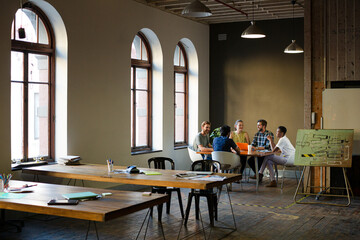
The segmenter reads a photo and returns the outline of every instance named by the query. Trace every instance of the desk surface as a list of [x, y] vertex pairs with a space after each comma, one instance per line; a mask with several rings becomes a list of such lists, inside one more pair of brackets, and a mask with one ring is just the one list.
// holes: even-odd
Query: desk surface
[[273, 152], [266, 152], [252, 151], [250, 152], [246, 151], [242, 151], [241, 150], [240, 155], [250, 156], [261, 157], [265, 156], [272, 155], [275, 153]]
[[[85, 164], [73, 166], [56, 164], [52, 165], [47, 165], [27, 168], [22, 170], [24, 173], [44, 175], [63, 178], [80, 179], [85, 180], [107, 182], [139, 185], [154, 186], [173, 187], [199, 189], [207, 189], [220, 186], [222, 185], [240, 180], [241, 176], [240, 174], [217, 173], [218, 175], [227, 177], [222, 181], [211, 181], [183, 179], [175, 177], [174, 174], [189, 172], [182, 170], [166, 170], [143, 168], [138, 168], [143, 171], [154, 171], [162, 173], [159, 175], [131, 174], [121, 173], [108, 173], [107, 165], [95, 164]], [[126, 169], [126, 167], [120, 166], [114, 166], [114, 169]]]
[[[12, 180], [10, 182], [10, 186], [21, 186], [25, 184], [37, 184], [37, 186], [26, 188], [26, 190], [34, 190], [30, 193], [20, 193], [22, 194], [26, 194], [23, 198], [11, 199], [0, 199], [0, 208], [41, 214], [45, 214], [66, 217], [95, 221], [106, 221], [154, 206], [164, 203], [168, 200], [168, 196], [161, 194], [152, 194], [152, 196], [142, 196], [142, 192], [135, 192], [114, 190], [93, 188], [89, 188], [51, 184], [29, 182]], [[111, 192], [112, 196], [107, 196], [97, 200], [79, 202], [79, 205], [46, 205], [49, 200], [54, 198], [63, 199], [62, 194], [81, 192], [85, 192], [88, 191], [100, 194], [106, 192]]]

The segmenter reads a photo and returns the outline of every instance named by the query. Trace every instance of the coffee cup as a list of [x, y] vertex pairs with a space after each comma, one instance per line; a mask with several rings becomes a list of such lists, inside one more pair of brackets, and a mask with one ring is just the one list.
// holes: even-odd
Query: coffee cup
[[248, 145], [248, 152], [252, 152], [252, 145]]

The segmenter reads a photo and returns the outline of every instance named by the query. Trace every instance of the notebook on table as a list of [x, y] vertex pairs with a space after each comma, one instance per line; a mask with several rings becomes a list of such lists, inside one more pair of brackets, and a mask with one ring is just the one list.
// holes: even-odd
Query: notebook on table
[[98, 194], [91, 192], [77, 192], [79, 193], [75, 193], [63, 194], [62, 196], [67, 199], [93, 199], [98, 197]]

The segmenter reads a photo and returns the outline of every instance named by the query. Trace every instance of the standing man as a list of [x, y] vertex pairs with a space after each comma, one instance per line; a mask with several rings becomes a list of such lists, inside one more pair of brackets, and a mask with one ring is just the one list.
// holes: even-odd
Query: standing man
[[[267, 125], [267, 121], [263, 119], [261, 119], [257, 121], [257, 127], [258, 131], [255, 135], [252, 142], [252, 149], [257, 150], [262, 150], [266, 149], [271, 151], [270, 141], [269, 141], [268, 137], [274, 139], [274, 134], [270, 131], [266, 130]], [[251, 167], [254, 172], [255, 173], [256, 173], [255, 166], [255, 159], [254, 157], [250, 157], [248, 161], [249, 166]], [[258, 166], [261, 166], [263, 162], [264, 158], [265, 157], [258, 157]], [[254, 177], [249, 177], [252, 179], [256, 179], [256, 175], [252, 176]]]
[[271, 183], [265, 186], [268, 187], [276, 187], [277, 185], [273, 168], [273, 164], [284, 165], [287, 163], [292, 164], [294, 163], [295, 153], [295, 149], [288, 138], [285, 135], [287, 131], [286, 127], [282, 126], [279, 126], [276, 132], [276, 135], [279, 139], [278, 144], [277, 142], [276, 146], [272, 138], [268, 136], [268, 140], [270, 141], [272, 152], [276, 153], [277, 152], [281, 152], [281, 156], [275, 155], [270, 155], [265, 157], [264, 162], [263, 162], [259, 171], [259, 179], [262, 179], [265, 166], [269, 169]]
[[207, 159], [211, 159], [211, 153], [213, 150], [213, 149], [210, 143], [210, 139], [209, 135], [211, 124], [209, 121], [203, 121], [201, 125], [201, 132], [198, 133], [195, 138], [193, 143], [193, 147], [194, 151], [199, 152], [208, 152], [207, 157], [208, 155]]

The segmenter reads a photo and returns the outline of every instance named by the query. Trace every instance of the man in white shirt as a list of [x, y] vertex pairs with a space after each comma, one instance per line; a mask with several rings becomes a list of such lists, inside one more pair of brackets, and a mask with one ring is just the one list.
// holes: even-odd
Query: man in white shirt
[[271, 149], [273, 153], [281, 152], [280, 156], [273, 154], [275, 155], [266, 156], [259, 171], [259, 178], [261, 182], [263, 175], [263, 173], [266, 166], [269, 170], [271, 183], [265, 186], [268, 187], [276, 187], [277, 185], [275, 178], [275, 174], [273, 168], [273, 164], [284, 165], [288, 162], [293, 164], [294, 162], [295, 153], [295, 149], [288, 138], [285, 135], [287, 131], [287, 129], [283, 126], [279, 126], [276, 131], [276, 135], [279, 139], [278, 144], [277, 142], [276, 146], [272, 137], [268, 136], [268, 139], [270, 142]]

